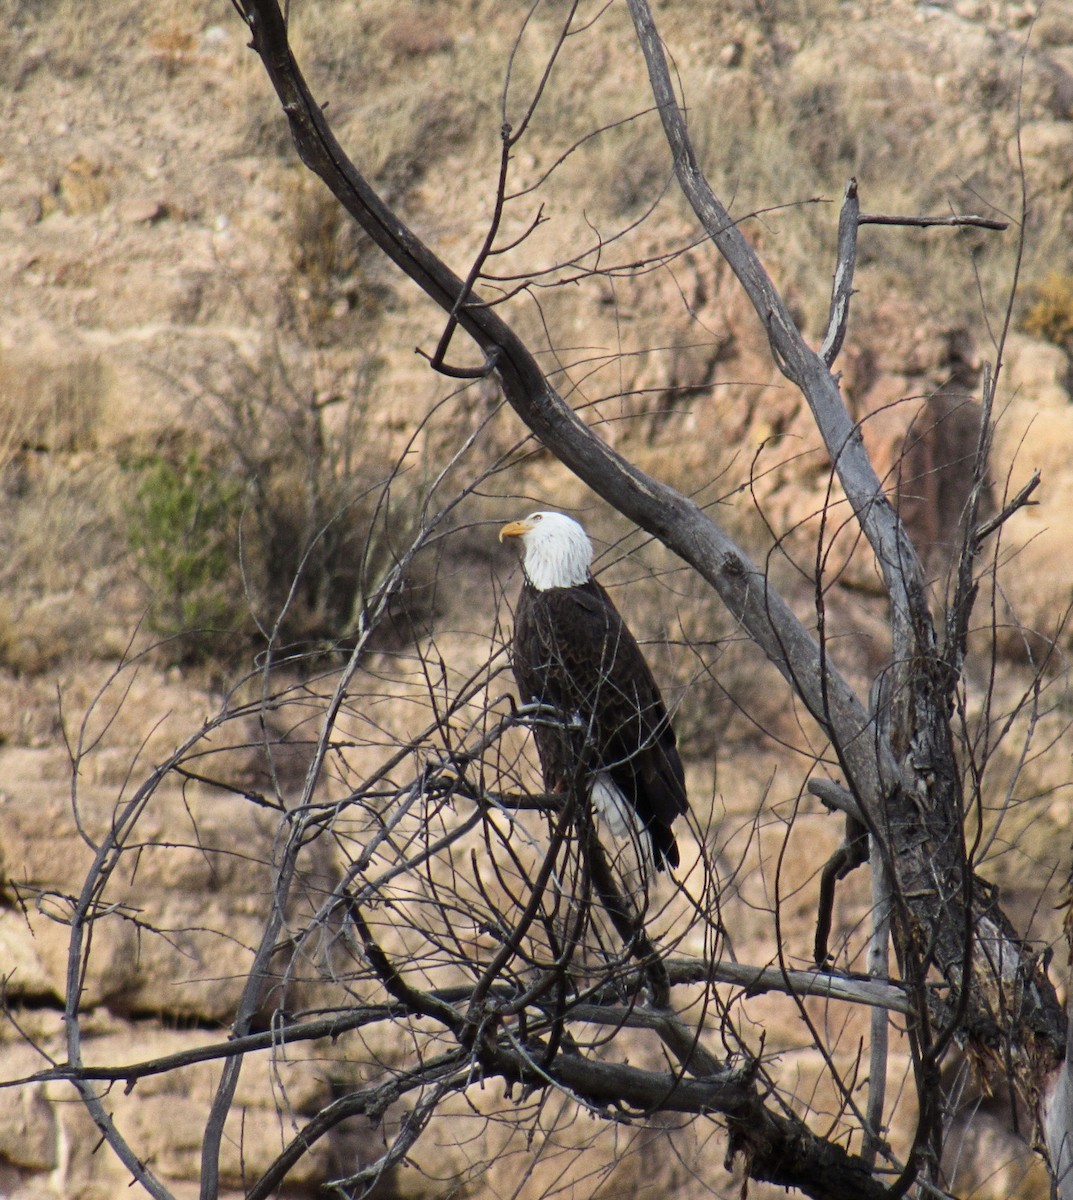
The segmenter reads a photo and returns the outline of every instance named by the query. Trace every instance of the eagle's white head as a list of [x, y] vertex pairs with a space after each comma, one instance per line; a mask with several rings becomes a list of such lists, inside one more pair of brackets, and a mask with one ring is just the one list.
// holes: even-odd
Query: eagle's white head
[[523, 519], [509, 523], [500, 530], [499, 539], [519, 538], [523, 548], [523, 569], [530, 584], [538, 590], [579, 586], [589, 579], [593, 553], [592, 545], [582, 526], [570, 517], [557, 512], [536, 512]]

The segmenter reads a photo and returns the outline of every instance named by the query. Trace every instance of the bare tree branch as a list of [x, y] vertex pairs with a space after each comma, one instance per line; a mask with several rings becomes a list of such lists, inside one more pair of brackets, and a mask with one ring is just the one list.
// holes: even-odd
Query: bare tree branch
[[918, 216], [901, 216], [870, 214], [861, 214], [858, 219], [858, 224], [867, 224], [912, 227], [972, 227], [1001, 232], [1009, 228], [1009, 223], [1005, 221], [973, 215], [953, 215], [940, 217]]

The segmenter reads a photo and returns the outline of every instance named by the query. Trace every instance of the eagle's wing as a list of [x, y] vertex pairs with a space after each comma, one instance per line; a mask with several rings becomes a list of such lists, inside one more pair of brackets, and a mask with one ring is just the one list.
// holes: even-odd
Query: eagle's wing
[[534, 591], [526, 589], [516, 617], [515, 671], [523, 696], [551, 704], [577, 723], [584, 744], [584, 761], [579, 764], [574, 742], [556, 731], [537, 728], [536, 738], [548, 787], [564, 786], [579, 766], [589, 775], [608, 775], [650, 833], [656, 866], [665, 861], [677, 866], [678, 851], [670, 826], [687, 808], [684, 774], [666, 707], [645, 658], [607, 593], [593, 580], [580, 587]]

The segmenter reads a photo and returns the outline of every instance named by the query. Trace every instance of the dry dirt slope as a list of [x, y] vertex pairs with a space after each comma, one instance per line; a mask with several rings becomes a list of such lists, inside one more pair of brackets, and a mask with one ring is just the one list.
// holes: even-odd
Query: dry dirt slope
[[[338, 229], [295, 165], [274, 105], [229, 5], [204, 3], [173, 9], [118, 3], [5, 4], [0, 50], [5, 120], [0, 152], [0, 451], [4, 468], [0, 619], [0, 856], [5, 884], [0, 951], [21, 1027], [59, 1053], [65, 926], [15, 902], [19, 886], [77, 893], [89, 854], [72, 821], [69, 740], [126, 649], [156, 636], [140, 624], [154, 589], [127, 528], [141, 460], [194, 444], [226, 474], [237, 439], [302, 399], [358, 389], [360, 446], [387, 462], [446, 391], [411, 352], [436, 340], [436, 317], [360, 243]], [[1023, 5], [728, 6], [699, 20], [693, 4], [658, 7], [713, 176], [743, 211], [819, 194], [834, 198], [854, 172], [872, 209], [1015, 208], [1014, 135], [1027, 12]], [[734, 492], [765, 445], [758, 494], [769, 520], [807, 540], [827, 482], [802, 414], [780, 390], [756, 332], [721, 272], [701, 253], [634, 286], [558, 289], [544, 303], [556, 345], [594, 347], [614, 365], [593, 389], [610, 436], [680, 486]], [[520, 15], [504, 4], [336, 4], [294, 6], [312, 72], [378, 182], [457, 268], [475, 251], [488, 205], [500, 75]], [[104, 934], [87, 987], [96, 1056], [144, 1058], [209, 1038], [227, 1020], [244, 956], [197, 929], [227, 929], [248, 942], [261, 913], [273, 824], [250, 806], [228, 808], [194, 785], [160, 793], [152, 841], [244, 842], [250, 854], [224, 870], [196, 850], [144, 856], [128, 900], [182, 938], [140, 940], [133, 925]], [[891, 402], [927, 393], [988, 352], [970, 255], [989, 286], [1010, 267], [1010, 238], [977, 243], [933, 233], [864, 244], [857, 323], [845, 352], [845, 388], [877, 448], [893, 462], [915, 408]], [[1071, 418], [1064, 351], [1018, 336], [1010, 353], [993, 468], [997, 481], [1044, 469], [1043, 502], [1010, 527], [1002, 612], [1047, 631], [1073, 595], [1068, 563]], [[213, 711], [254, 649], [247, 643], [238, 655], [188, 669], [157, 653], [111, 690], [90, 723], [103, 739], [80, 769], [78, 811], [103, 826], [121, 794]], [[1072, 270], [1073, 5], [1049, 4], [1023, 58], [1022, 137], [1032, 199], [1027, 283]], [[113, 1196], [127, 1183], [61, 1085], [0, 1092], [0, 1193], [13, 1198]], [[601, 229], [635, 220], [666, 174], [662, 148], [651, 130], [634, 122], [574, 156], [546, 189], [549, 221], [514, 257], [519, 270], [557, 255], [586, 235], [575, 197]], [[578, 505], [606, 541], [623, 531], [551, 465], [537, 461], [490, 484], [492, 498], [471, 504], [440, 567], [449, 581], [480, 575], [480, 585], [441, 587], [430, 610], [459, 673], [479, 660], [494, 617], [487, 533], [466, 523], [517, 513], [521, 494]], [[741, 830], [794, 797], [803, 769], [752, 739], [720, 698], [725, 744], [713, 765], [710, 728], [683, 705], [695, 790]], [[644, 107], [641, 69], [616, 10], [596, 51], [586, 42], [583, 69], [608, 83], [579, 100], [576, 88], [554, 86], [516, 168], [531, 182], [581, 133]], [[1018, 781], [1032, 841], [991, 865], [1031, 914], [1039, 877], [1062, 867], [1069, 840], [1069, 756], [1059, 739]], [[207, 1068], [116, 1103], [177, 1195], [192, 1194]], [[833, 216], [825, 204], [770, 217], [751, 229], [808, 322], [822, 312]], [[230, 1186], [279, 1148], [274, 1082], [248, 1073], [238, 1100], [247, 1116], [243, 1159], [225, 1163]], [[865, 563], [833, 603], [852, 635], [851, 664], [865, 674], [882, 658]], [[495, 401], [484, 395], [431, 421], [421, 451], [435, 465], [458, 427]], [[640, 254], [689, 237], [682, 210], [670, 201], [636, 236]], [[289, 1103], [307, 1113], [329, 1096], [327, 1074], [303, 1061], [285, 1082]], [[748, 689], [756, 666], [725, 654], [726, 685], [778, 723], [785, 704]], [[763, 905], [743, 909], [739, 955], [769, 953]], [[32, 1070], [41, 1060], [8, 1028], [1, 1063], [5, 1078]], [[691, 1152], [722, 1195], [721, 1147], [697, 1134]], [[759, 556], [765, 532], [746, 498], [729, 517]], [[427, 1174], [411, 1169], [391, 1181], [399, 1194], [437, 1194]], [[637, 619], [655, 636], [668, 633], [659, 590]], [[265, 454], [276, 495], [293, 489], [293, 465]], [[491, 455], [520, 434], [507, 420], [487, 436]], [[324, 1151], [299, 1186], [340, 1168]], [[1016, 692], [1017, 638], [1001, 668]], [[539, 338], [534, 313], [519, 304], [515, 319]], [[238, 425], [236, 397], [262, 405]], [[817, 847], [837, 836], [812, 815]], [[1064, 729], [1062, 700], [1043, 740]], [[522, 206], [508, 217], [520, 231], [533, 214]], [[990, 1195], [1010, 1194], [1009, 1176], [997, 1175]], [[258, 769], [235, 751], [235, 773]], [[518, 64], [523, 85], [539, 59]]]

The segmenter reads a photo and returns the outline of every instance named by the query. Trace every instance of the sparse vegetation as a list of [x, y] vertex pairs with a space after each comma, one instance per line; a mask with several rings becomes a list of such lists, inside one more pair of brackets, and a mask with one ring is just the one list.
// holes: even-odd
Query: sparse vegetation
[[[363, 272], [363, 259], [373, 246], [370, 241], [343, 212], [333, 196], [305, 175], [289, 175], [284, 193], [293, 270], [289, 288], [295, 333], [313, 348], [337, 344], [343, 335], [361, 330], [367, 340], [386, 298], [386, 290]], [[344, 323], [352, 313], [358, 321]]]
[[200, 392], [195, 401], [206, 417], [211, 449], [178, 455], [155, 453], [128, 461], [127, 474], [134, 482], [128, 517], [128, 540], [153, 599], [149, 612], [151, 627], [181, 651], [181, 658], [231, 660], [267, 638], [276, 653], [282, 648], [328, 649], [346, 642], [359, 623], [367, 595], [374, 593], [408, 538], [424, 497], [425, 466], [417, 449], [406, 455], [405, 470], [393, 458], [389, 439], [376, 434], [364, 410], [363, 373], [344, 372], [304, 391], [295, 385], [279, 352], [252, 363], [235, 357], [229, 364], [227, 394]]
[[1026, 332], [1052, 343], [1069, 352], [1073, 352], [1073, 274], [1052, 270], [1033, 290], [1022, 324]]

